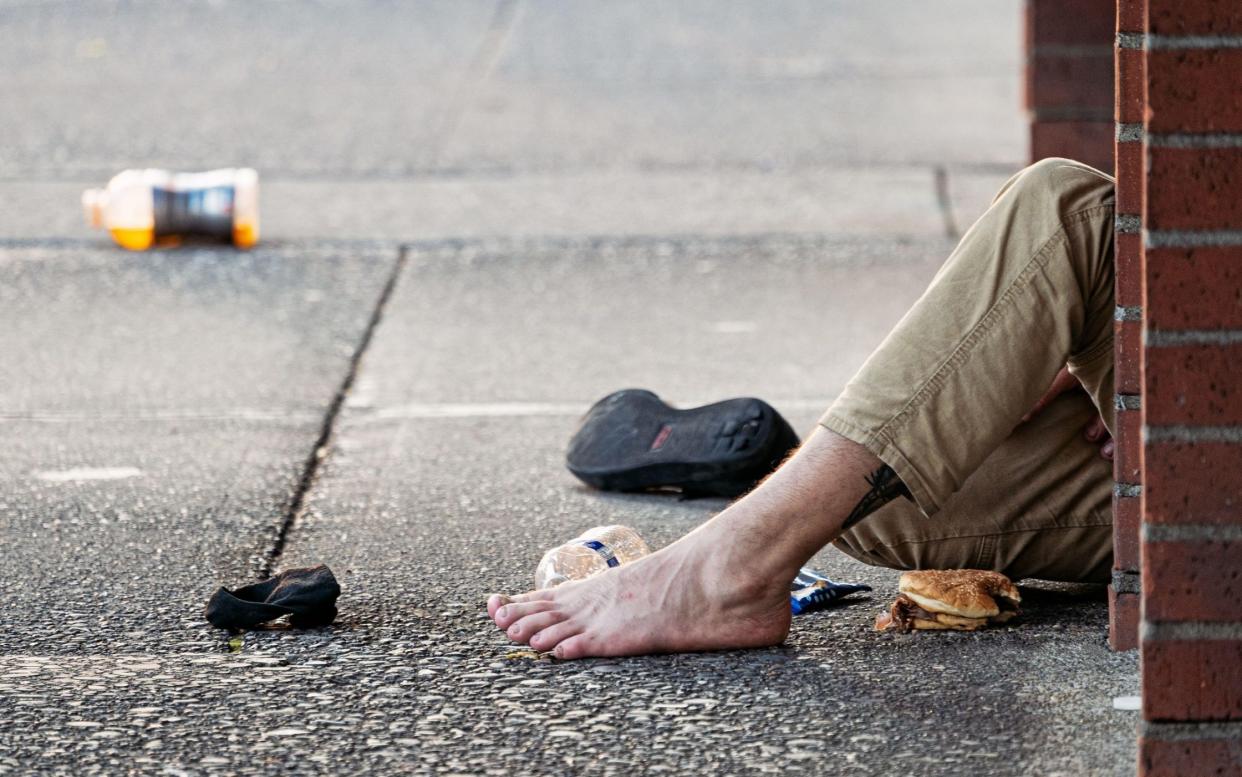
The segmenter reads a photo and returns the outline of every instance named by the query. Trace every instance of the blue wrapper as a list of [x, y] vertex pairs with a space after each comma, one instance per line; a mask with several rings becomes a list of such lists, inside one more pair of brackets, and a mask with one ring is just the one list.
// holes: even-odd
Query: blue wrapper
[[865, 584], [836, 582], [809, 568], [803, 567], [791, 583], [791, 614], [796, 615], [827, 608], [842, 598], [858, 592], [868, 592], [873, 589]]

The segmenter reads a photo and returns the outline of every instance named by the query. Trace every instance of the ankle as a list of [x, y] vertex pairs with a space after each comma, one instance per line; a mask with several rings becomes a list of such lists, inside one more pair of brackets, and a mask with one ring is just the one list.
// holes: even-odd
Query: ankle
[[796, 567], [786, 570], [787, 564], [774, 559], [761, 558], [759, 553], [743, 551], [749, 542], [720, 543], [714, 547], [707, 547], [700, 574], [704, 585], [711, 588], [704, 592], [719, 601], [729, 603], [741, 603], [761, 601], [772, 598], [776, 595], [787, 596], [789, 584], [796, 573]]
[[754, 594], [765, 594], [771, 589], [786, 590], [804, 560], [800, 549], [790, 544], [789, 537], [780, 532], [774, 534], [765, 530], [766, 522], [757, 522], [749, 514], [754, 505], [736, 504], [717, 517], [717, 525], [703, 548], [708, 557], [707, 563], [718, 572], [719, 578], [730, 580], [738, 589]]

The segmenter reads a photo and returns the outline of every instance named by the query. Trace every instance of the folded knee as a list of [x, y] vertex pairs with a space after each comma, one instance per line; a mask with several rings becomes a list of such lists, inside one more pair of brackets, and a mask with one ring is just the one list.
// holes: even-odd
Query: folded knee
[[1110, 176], [1083, 163], [1064, 158], [1050, 157], [1038, 161], [1025, 168], [1014, 177], [1002, 192], [1002, 196], [1009, 194], [1018, 198], [1022, 204], [1040, 207], [1050, 205], [1057, 208], [1062, 214], [1095, 206], [1112, 203], [1114, 197], [1115, 183]]

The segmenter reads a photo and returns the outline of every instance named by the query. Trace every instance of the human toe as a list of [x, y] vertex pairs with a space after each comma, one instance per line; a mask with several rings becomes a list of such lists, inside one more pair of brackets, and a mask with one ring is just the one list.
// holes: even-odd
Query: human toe
[[581, 633], [582, 629], [578, 623], [569, 618], [565, 618], [542, 629], [530, 636], [528, 642], [531, 647], [542, 652], [549, 652], [564, 641]]
[[511, 624], [506, 630], [507, 637], [515, 641], [525, 643], [529, 642], [532, 637], [551, 627], [564, 621], [567, 617], [563, 612], [554, 609], [534, 613], [524, 617]]
[[548, 610], [554, 607], [554, 603], [547, 600], [539, 600], [535, 601], [519, 602], [515, 601], [501, 606], [495, 613], [494, 620], [499, 629], [506, 630], [517, 621], [530, 615]]
[[507, 605], [551, 600], [554, 592], [550, 589], [541, 589], [515, 595], [492, 594], [488, 601], [488, 614], [495, 620], [500, 609]]
[[498, 593], [490, 595], [487, 602], [487, 610], [488, 616], [494, 619], [496, 616], [496, 611], [501, 607], [512, 602], [511, 597]]
[[557, 643], [552, 651], [554, 656], [558, 659], [569, 660], [585, 657], [593, 654], [591, 650], [591, 641], [587, 633], [580, 633], [568, 637]]

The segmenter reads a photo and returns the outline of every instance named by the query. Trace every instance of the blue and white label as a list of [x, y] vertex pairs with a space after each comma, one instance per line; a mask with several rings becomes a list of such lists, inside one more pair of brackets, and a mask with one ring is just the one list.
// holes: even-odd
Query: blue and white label
[[587, 540], [581, 542], [582, 545], [595, 551], [604, 558], [608, 567], [614, 567], [619, 565], [620, 563], [613, 551], [605, 544], [596, 540]]

